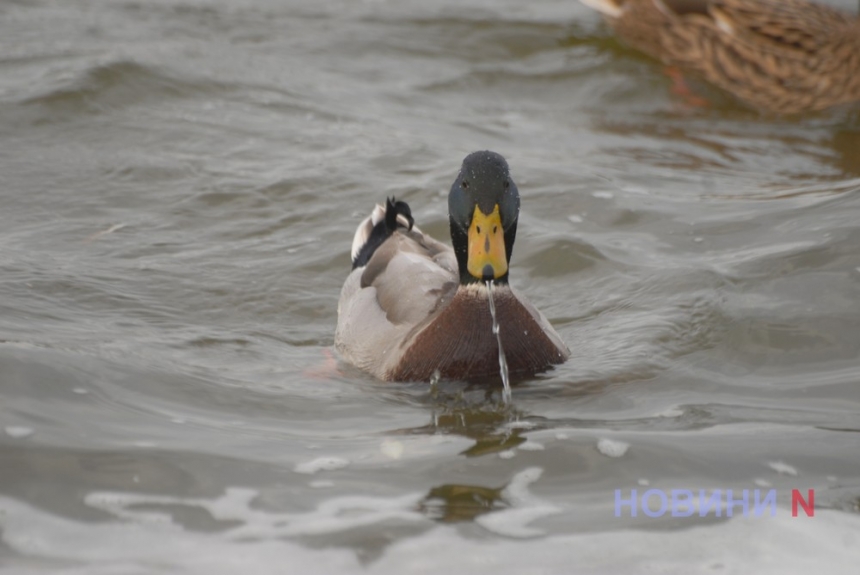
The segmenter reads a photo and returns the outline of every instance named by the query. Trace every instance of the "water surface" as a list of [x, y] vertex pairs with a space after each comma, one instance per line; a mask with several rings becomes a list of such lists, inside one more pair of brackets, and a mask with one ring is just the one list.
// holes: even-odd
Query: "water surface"
[[[691, 81], [712, 105], [698, 109], [672, 94], [663, 67], [614, 41], [597, 16], [573, 0], [344, 1], [43, 1], [0, 4], [0, 572], [18, 573], [278, 573], [405, 572], [552, 573], [854, 572], [860, 555], [860, 230], [860, 117], [851, 108], [794, 120], [762, 117]], [[571, 360], [551, 372], [515, 385], [509, 406], [496, 388], [441, 381], [439, 385], [380, 383], [337, 361], [332, 350], [338, 293], [347, 274], [354, 226], [388, 195], [406, 200], [423, 230], [447, 240], [446, 194], [464, 155], [489, 148], [507, 157], [523, 200], [510, 281], [546, 314], [571, 349]], [[778, 517], [615, 517], [615, 489], [777, 489]], [[791, 519], [790, 489], [816, 489], [816, 517]]]

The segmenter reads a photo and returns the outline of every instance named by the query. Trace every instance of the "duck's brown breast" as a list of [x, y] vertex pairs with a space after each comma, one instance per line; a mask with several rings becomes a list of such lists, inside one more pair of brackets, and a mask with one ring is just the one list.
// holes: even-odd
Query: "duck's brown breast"
[[[443, 378], [468, 380], [497, 375], [500, 371], [497, 339], [492, 330], [492, 319], [484, 286], [472, 286], [467, 288], [460, 287], [447, 306], [434, 316], [412, 337], [406, 339], [403, 344], [406, 348], [399, 362], [386, 379], [402, 381], [429, 380], [437, 369]], [[509, 288], [505, 286], [493, 290], [501, 337], [510, 373], [514, 374], [534, 374], [567, 360], [567, 350], [558, 347], [530, 312]]]

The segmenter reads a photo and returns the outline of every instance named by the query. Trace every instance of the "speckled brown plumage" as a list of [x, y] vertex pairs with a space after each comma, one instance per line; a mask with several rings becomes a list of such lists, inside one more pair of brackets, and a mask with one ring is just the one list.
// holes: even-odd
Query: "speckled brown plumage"
[[762, 111], [781, 114], [794, 114], [825, 109], [837, 105], [860, 101], [860, 19], [835, 9], [805, 0], [582, 0], [606, 14], [608, 21], [618, 36], [632, 46], [667, 63], [694, 72], [749, 105]]

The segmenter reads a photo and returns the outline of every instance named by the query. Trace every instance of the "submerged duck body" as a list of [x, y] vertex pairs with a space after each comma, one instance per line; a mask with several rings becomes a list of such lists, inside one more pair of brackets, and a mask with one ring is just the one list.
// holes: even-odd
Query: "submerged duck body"
[[695, 73], [749, 105], [762, 111], [783, 114], [793, 114], [821, 110], [842, 104], [860, 101], [860, 18], [808, 0], [580, 0], [585, 4], [601, 12], [620, 39], [651, 56]]
[[533, 374], [565, 361], [570, 352], [544, 316], [508, 284], [508, 265], [513, 246], [519, 210], [519, 195], [503, 157], [492, 152], [477, 152], [467, 157], [449, 195], [449, 221], [454, 249], [425, 234], [414, 224], [408, 205], [389, 200], [385, 206], [379, 206], [358, 226], [352, 248], [353, 268], [343, 287], [339, 302], [335, 346], [344, 359], [380, 379], [402, 381], [429, 380], [437, 371], [442, 378], [470, 380], [499, 375], [498, 343], [493, 330], [485, 281], [493, 280], [493, 297], [510, 373]]

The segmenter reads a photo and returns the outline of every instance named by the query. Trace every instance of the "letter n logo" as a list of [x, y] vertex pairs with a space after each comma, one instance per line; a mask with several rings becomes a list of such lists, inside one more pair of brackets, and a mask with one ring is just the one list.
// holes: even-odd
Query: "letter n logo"
[[814, 495], [814, 490], [810, 488], [807, 492], [807, 498], [805, 501], [799, 489], [792, 489], [792, 517], [798, 517], [798, 503], [806, 514], [807, 517], [813, 517], [815, 512]]

